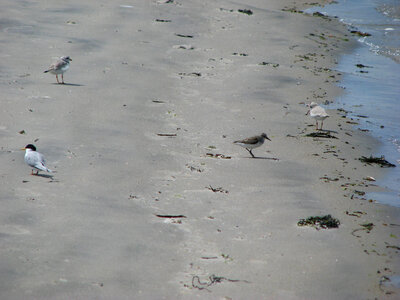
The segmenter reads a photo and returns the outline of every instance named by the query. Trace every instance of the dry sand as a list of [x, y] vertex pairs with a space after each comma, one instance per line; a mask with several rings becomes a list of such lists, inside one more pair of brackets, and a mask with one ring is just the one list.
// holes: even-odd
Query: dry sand
[[[338, 139], [311, 138], [304, 135], [314, 131], [314, 121], [305, 115], [306, 107], [298, 103], [332, 101], [342, 90], [336, 85], [340, 77], [334, 69], [339, 54], [352, 49], [354, 43], [344, 27], [336, 21], [282, 10], [288, 8], [302, 9], [301, 1], [211, 1], [91, 1], [26, 1], [4, 0], [0, 5], [0, 88], [1, 94], [0, 137], [1, 141], [0, 299], [385, 299], [395, 299], [400, 294], [394, 288], [379, 285], [382, 279], [399, 273], [399, 210], [379, 204], [355, 193], [381, 189], [362, 178], [383, 176], [380, 167], [361, 164], [358, 157], [372, 154], [377, 142], [363, 133], [354, 131], [342, 112], [327, 110], [331, 116], [324, 124]], [[56, 170], [53, 178], [31, 175], [19, 148], [33, 142], [47, 158], [49, 168]], [[339, 229], [321, 230], [297, 226], [298, 220], [309, 216], [330, 214], [341, 221]], [[53, 59], [68, 54], [73, 60], [65, 77], [66, 85], [56, 85], [55, 76], [42, 73]], [[251, 159], [246, 151], [231, 142], [266, 131], [271, 140], [253, 151], [259, 159]], [[373, 230], [353, 231], [370, 222], [374, 224]], [[155, 215], [185, 215], [181, 218], [160, 218]], [[250, 9], [254, 14], [239, 13], [237, 9]], [[230, 158], [212, 157], [206, 153], [221, 154]], [[156, 134], [177, 134], [171, 137]]]

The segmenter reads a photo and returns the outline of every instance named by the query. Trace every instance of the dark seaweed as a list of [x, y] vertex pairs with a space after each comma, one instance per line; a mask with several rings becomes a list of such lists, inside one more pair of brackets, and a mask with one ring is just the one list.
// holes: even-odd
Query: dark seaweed
[[330, 138], [337, 139], [337, 137], [332, 135], [328, 132], [323, 131], [319, 131], [317, 132], [313, 132], [306, 135], [308, 137], [313, 137]]
[[350, 32], [359, 36], [367, 37], [365, 36], [370, 36], [372, 35], [368, 33], [355, 30], [354, 30], [350, 31]]
[[340, 222], [338, 219], [334, 218], [330, 215], [327, 215], [323, 216], [313, 216], [309, 217], [306, 219], [300, 219], [300, 221], [296, 224], [299, 226], [310, 226], [315, 227], [318, 231], [320, 228], [327, 229], [334, 228], [338, 228], [340, 224]]
[[387, 161], [383, 155], [380, 157], [376, 157], [370, 156], [369, 158], [364, 156], [362, 156], [359, 160], [365, 163], [371, 164], [372, 163], [378, 164], [382, 166], [380, 167], [396, 167], [395, 165]]
[[238, 12], [243, 13], [248, 15], [252, 15], [253, 13], [251, 10], [247, 9], [238, 9]]

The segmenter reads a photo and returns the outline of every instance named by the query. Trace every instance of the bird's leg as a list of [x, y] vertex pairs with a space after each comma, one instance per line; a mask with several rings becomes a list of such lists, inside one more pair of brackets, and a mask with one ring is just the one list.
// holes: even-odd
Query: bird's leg
[[34, 175], [34, 172], [32, 168], [31, 173], [31, 175]]
[[60, 83], [58, 78], [58, 74], [56, 74], [56, 78], [58, 85]]
[[253, 154], [251, 149], [246, 148], [246, 150], [248, 150], [252, 157], [255, 158], [255, 156]]
[[323, 125], [323, 121], [321, 121], [321, 126], [320, 130], [322, 130]]
[[318, 130], [318, 121], [316, 121], [316, 130]]
[[62, 80], [62, 84], [64, 84], [63, 74], [61, 74]]

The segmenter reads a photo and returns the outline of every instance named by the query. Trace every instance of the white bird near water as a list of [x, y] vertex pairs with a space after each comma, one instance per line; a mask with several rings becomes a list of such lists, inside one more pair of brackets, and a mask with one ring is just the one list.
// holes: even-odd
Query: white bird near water
[[36, 151], [36, 147], [31, 144], [29, 144], [20, 150], [25, 150], [25, 154], [24, 159], [27, 164], [31, 167], [32, 167], [32, 171], [31, 175], [34, 175], [33, 171], [36, 169], [36, 175], [38, 175], [39, 171], [43, 171], [52, 172], [51, 170], [46, 167], [45, 162], [44, 156], [40, 153]]
[[[320, 106], [316, 103], [314, 102], [312, 102], [309, 104], [306, 105], [310, 108], [309, 109], [306, 114], [306, 115], [310, 114], [309, 115], [316, 120], [316, 129], [319, 130], [322, 130], [323, 125], [323, 121], [330, 116], [326, 113], [325, 109]], [[318, 126], [318, 121], [321, 121], [321, 128], [319, 129]]]

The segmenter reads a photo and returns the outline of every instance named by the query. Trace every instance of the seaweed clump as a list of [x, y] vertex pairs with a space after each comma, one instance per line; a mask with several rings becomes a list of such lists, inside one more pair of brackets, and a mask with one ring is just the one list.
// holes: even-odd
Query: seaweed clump
[[296, 224], [299, 226], [310, 226], [314, 227], [318, 230], [322, 228], [323, 229], [338, 228], [340, 224], [340, 222], [338, 219], [334, 218], [330, 215], [326, 215], [324, 216], [313, 216], [309, 217], [306, 219], [300, 219], [300, 221]]
[[371, 164], [372, 163], [378, 164], [382, 167], [396, 167], [395, 165], [387, 161], [383, 155], [380, 157], [374, 157], [372, 156], [368, 157], [362, 156], [359, 160], [365, 163]]
[[251, 15], [254, 13], [249, 9], [238, 9], [238, 12], [249, 15]]
[[326, 138], [337, 139], [337, 137], [333, 135], [332, 135], [328, 132], [323, 131], [319, 131], [317, 132], [313, 132], [306, 135], [308, 137], [317, 137]]

